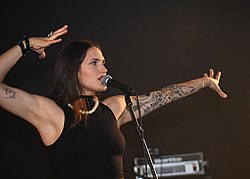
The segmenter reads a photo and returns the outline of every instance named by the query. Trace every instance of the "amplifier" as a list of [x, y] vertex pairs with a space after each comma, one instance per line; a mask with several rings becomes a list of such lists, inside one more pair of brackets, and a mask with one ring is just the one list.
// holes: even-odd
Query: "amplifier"
[[[182, 154], [172, 155], [168, 155], [152, 157], [154, 167], [159, 178], [160, 177], [178, 176], [185, 175], [204, 175], [205, 173], [205, 166], [207, 165], [207, 161], [203, 161], [203, 154], [202, 152], [198, 152], [196, 153]], [[134, 159], [134, 168], [133, 168], [136, 175], [136, 179], [142, 179], [146, 177], [152, 178], [153, 177], [149, 166], [147, 162], [146, 158], [140, 157], [138, 157]], [[147, 172], [145, 169], [147, 165]]]

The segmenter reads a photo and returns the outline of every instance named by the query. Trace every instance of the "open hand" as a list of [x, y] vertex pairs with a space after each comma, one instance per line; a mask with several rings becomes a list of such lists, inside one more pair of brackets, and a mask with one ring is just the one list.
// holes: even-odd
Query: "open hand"
[[227, 96], [228, 95], [224, 93], [221, 89], [219, 85], [220, 77], [221, 77], [221, 73], [219, 70], [214, 78], [214, 71], [213, 69], [209, 69], [209, 75], [206, 73], [204, 73], [204, 76], [206, 80], [205, 84], [207, 84], [204, 86], [207, 86], [216, 91], [221, 97], [226, 98]]
[[30, 37], [29, 39], [30, 43], [30, 47], [31, 49], [39, 54], [39, 58], [42, 59], [44, 59], [46, 57], [45, 48], [50, 46], [50, 45], [61, 42], [62, 40], [63, 39], [57, 37], [61, 37], [59, 36], [66, 34], [68, 32], [67, 27], [68, 29], [68, 25], [64, 25], [64, 26], [58, 29], [51, 34], [49, 35], [51, 36], [43, 37]]

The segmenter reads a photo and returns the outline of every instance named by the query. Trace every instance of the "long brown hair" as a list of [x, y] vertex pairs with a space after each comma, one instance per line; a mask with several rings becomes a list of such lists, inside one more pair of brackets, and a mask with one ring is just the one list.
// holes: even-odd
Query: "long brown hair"
[[87, 40], [83, 40], [81, 41], [74, 41], [69, 43], [62, 48], [58, 56], [55, 66], [55, 76], [52, 90], [51, 94], [52, 98], [56, 101], [57, 104], [61, 105], [65, 105], [71, 103], [73, 107], [74, 113], [74, 119], [73, 126], [79, 124], [83, 119], [87, 122], [88, 115], [86, 114], [84, 115], [80, 113], [80, 109], [85, 110], [86, 112], [87, 108], [86, 101], [80, 98], [81, 95], [84, 95], [80, 83], [78, 79], [78, 73], [80, 69], [81, 64], [86, 56], [87, 50], [92, 47], [96, 47], [101, 50], [99, 45], [93, 41]]

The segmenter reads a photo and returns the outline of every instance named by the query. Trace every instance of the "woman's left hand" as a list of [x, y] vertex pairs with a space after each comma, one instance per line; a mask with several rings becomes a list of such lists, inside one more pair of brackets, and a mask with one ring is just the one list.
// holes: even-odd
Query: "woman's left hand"
[[220, 77], [221, 77], [221, 73], [219, 70], [214, 78], [214, 71], [213, 69], [209, 69], [209, 75], [206, 73], [204, 73], [204, 79], [205, 77], [204, 83], [205, 81], [205, 86], [209, 87], [218, 93], [221, 97], [226, 98], [227, 96], [227, 94], [222, 91], [219, 85]]

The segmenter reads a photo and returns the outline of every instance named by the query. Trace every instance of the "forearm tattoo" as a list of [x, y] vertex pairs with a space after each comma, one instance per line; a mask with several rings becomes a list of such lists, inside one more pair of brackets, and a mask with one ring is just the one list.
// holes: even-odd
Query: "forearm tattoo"
[[[155, 110], [160, 107], [169, 103], [175, 101], [191, 94], [195, 92], [196, 91], [194, 87], [193, 86], [181, 85], [172, 85], [162, 89], [159, 91], [155, 91], [145, 95], [140, 96], [140, 107], [144, 114], [145, 115]], [[138, 105], [134, 106], [134, 110], [138, 110]]]
[[7, 87], [3, 87], [4, 92], [5, 94], [5, 98], [16, 99], [16, 93], [18, 93], [14, 91]]

